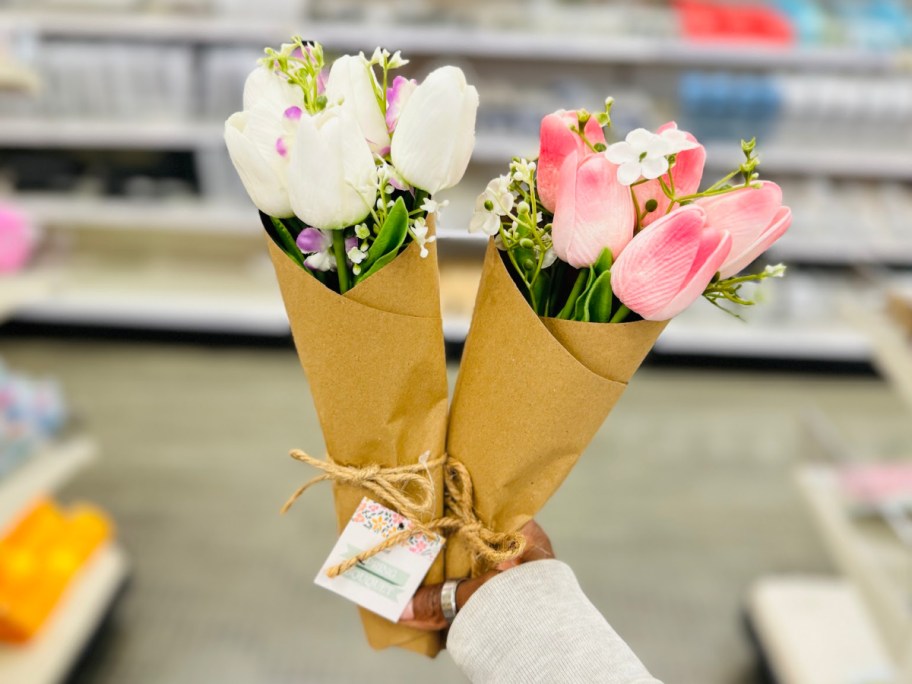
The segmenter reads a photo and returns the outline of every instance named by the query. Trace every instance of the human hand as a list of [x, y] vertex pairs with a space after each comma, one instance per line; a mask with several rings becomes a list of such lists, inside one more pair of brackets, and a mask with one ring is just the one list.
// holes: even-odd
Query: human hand
[[[491, 578], [520, 564], [555, 557], [550, 540], [542, 528], [532, 519], [520, 530], [526, 540], [526, 545], [523, 553], [519, 558], [502, 564], [482, 575], [461, 581], [456, 590], [456, 600], [457, 612], [465, 605], [473, 594]], [[438, 631], [448, 627], [448, 623], [443, 614], [441, 603], [441, 593], [442, 583], [420, 587], [405, 609], [398, 624], [425, 631]]]

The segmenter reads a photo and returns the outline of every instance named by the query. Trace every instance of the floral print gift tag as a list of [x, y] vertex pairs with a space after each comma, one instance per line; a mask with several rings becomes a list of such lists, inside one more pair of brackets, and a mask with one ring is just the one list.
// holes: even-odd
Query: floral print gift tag
[[444, 540], [437, 536], [430, 537], [418, 530], [404, 542], [363, 561], [337, 577], [331, 579], [327, 574], [328, 569], [380, 544], [391, 535], [413, 526], [410, 520], [390, 509], [366, 497], [361, 502], [315, 579], [316, 584], [328, 589], [393, 622], [397, 622], [408, 602], [417, 590], [443, 545]]

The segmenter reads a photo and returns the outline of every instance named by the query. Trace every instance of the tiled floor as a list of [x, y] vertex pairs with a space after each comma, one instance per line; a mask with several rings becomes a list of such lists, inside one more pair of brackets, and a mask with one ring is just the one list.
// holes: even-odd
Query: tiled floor
[[[277, 508], [309, 473], [284, 455], [294, 445], [319, 453], [321, 442], [306, 384], [291, 351], [222, 349], [118, 343], [18, 340], [0, 342], [0, 354], [16, 367], [62, 377], [74, 405], [103, 448], [103, 459], [71, 484], [64, 497], [93, 499], [113, 513], [136, 572], [110, 629], [79, 678], [81, 684], [144, 684], [463, 681], [446, 654], [431, 662], [403, 652], [373, 653], [363, 642], [355, 609], [310, 582], [335, 539], [329, 491], [310, 491], [291, 514], [282, 518]], [[670, 684], [744, 684], [757, 682], [753, 653], [740, 627], [740, 605], [746, 586], [759, 575], [779, 571], [826, 572], [830, 566], [790, 480], [790, 468], [802, 455], [801, 413], [817, 405], [869, 452], [897, 455], [910, 447], [906, 415], [887, 387], [871, 378], [836, 378], [657, 370], [643, 369], [569, 480], [540, 516], [560, 556], [575, 568], [589, 596], [658, 676]]]

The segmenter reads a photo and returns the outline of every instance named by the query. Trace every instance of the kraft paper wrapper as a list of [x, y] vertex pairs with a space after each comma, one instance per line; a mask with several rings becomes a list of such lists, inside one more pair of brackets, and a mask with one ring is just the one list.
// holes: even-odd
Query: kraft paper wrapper
[[[297, 265], [269, 238], [268, 243], [299, 357], [311, 388], [329, 456], [337, 463], [352, 466], [375, 464], [386, 467], [416, 463], [423, 452], [430, 450], [433, 458], [441, 456], [444, 450], [448, 399], [444, 343], [439, 300], [439, 278], [435, 245], [429, 245], [429, 257], [421, 259], [415, 242], [388, 265], [343, 295], [333, 292]], [[440, 636], [400, 627], [362, 608], [361, 616], [369, 643], [376, 649], [399, 646], [433, 657], [441, 648]], [[339, 528], [341, 532], [366, 492], [356, 487], [333, 485]], [[435, 518], [442, 513], [442, 469], [433, 472], [437, 491]], [[431, 583], [443, 581], [442, 553], [424, 581]], [[302, 471], [302, 480], [311, 475]]]
[[[536, 315], [510, 277], [495, 245], [489, 243], [470, 331], [466, 342], [451, 411], [447, 443], [449, 455], [465, 464], [474, 484], [476, 511], [483, 522], [498, 531], [515, 531], [532, 519], [562, 483], [623, 392], [667, 323], [645, 321], [617, 324], [599, 324], [543, 318]], [[470, 573], [470, 558], [465, 547], [454, 540], [447, 548], [446, 572], [448, 577], [464, 577]]]

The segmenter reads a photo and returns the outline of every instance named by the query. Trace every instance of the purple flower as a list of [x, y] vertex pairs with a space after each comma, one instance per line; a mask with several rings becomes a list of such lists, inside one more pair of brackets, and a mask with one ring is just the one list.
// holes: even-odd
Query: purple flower
[[393, 81], [392, 85], [387, 89], [387, 101], [386, 124], [391, 135], [395, 130], [401, 113], [407, 101], [417, 86], [417, 81], [407, 79], [401, 76], [397, 76]]
[[331, 247], [332, 241], [330, 237], [324, 232], [315, 228], [306, 228], [297, 236], [296, 244], [303, 254], [309, 254], [326, 251]]

